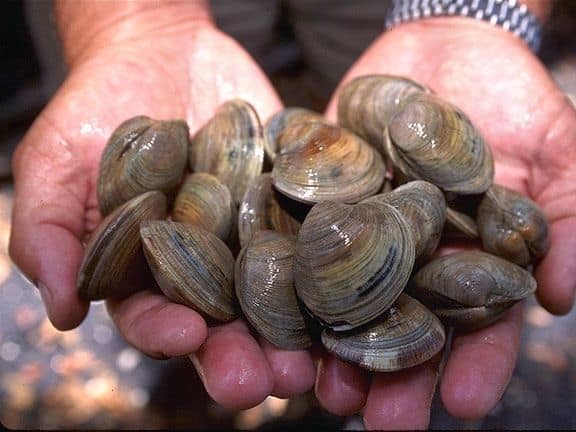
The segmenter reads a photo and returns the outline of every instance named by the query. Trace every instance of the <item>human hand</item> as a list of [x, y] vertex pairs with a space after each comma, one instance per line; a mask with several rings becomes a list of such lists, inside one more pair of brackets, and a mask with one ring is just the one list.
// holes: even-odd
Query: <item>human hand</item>
[[[95, 36], [76, 50], [68, 49], [72, 70], [62, 87], [36, 120], [18, 148], [14, 158], [15, 201], [10, 249], [11, 256], [22, 270], [39, 288], [49, 317], [55, 327], [63, 330], [75, 327], [85, 318], [89, 305], [79, 299], [76, 293], [76, 275], [84, 252], [82, 242], [101, 220], [96, 197], [96, 183], [101, 152], [110, 134], [124, 119], [142, 114], [159, 119], [184, 118], [193, 133], [211, 117], [220, 104], [236, 96], [251, 102], [264, 120], [282, 107], [280, 101], [262, 72], [239, 45], [213, 27], [209, 20], [192, 19], [179, 10], [186, 5], [170, 4], [170, 14], [165, 16], [152, 6], [99, 28]], [[259, 345], [242, 320], [208, 329], [203, 319], [192, 309], [170, 302], [155, 289], [149, 279], [140, 291], [123, 300], [108, 300], [107, 307], [119, 330], [129, 343], [153, 357], [164, 358], [194, 353], [194, 360], [208, 392], [220, 404], [232, 408], [246, 408], [258, 403], [271, 393], [285, 397], [305, 391], [313, 385], [315, 372], [308, 352], [283, 352], [263, 343]]]
[[[340, 86], [357, 76], [378, 73], [406, 76], [431, 87], [437, 94], [461, 108], [472, 120], [493, 150], [495, 161], [495, 183], [507, 186], [531, 197], [542, 207], [549, 220], [551, 248], [534, 273], [538, 282], [537, 298], [546, 309], [555, 314], [566, 314], [572, 306], [576, 287], [576, 188], [576, 111], [550, 78], [543, 66], [521, 41], [511, 34], [487, 24], [465, 18], [436, 18], [402, 25], [379, 37], [345, 76]], [[324, 363], [330, 372], [319, 371], [316, 390], [318, 398], [328, 410], [342, 415], [363, 408], [367, 428], [427, 428], [430, 406], [436, 382], [437, 361], [397, 373], [373, 375], [369, 389], [367, 374], [328, 357]], [[455, 338], [440, 386], [441, 397], [448, 412], [460, 418], [476, 419], [485, 416], [500, 399], [513, 372], [518, 352], [522, 321], [521, 306], [516, 306], [501, 320], [488, 328]], [[338, 394], [334, 390], [334, 376], [347, 376], [348, 387]], [[327, 110], [328, 118], [336, 119], [337, 92]]]

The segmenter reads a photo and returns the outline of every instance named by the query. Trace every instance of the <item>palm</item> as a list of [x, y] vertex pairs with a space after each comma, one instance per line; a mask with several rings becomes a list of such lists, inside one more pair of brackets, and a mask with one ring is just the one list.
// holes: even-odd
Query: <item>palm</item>
[[[548, 216], [551, 226], [551, 251], [537, 269], [539, 301], [553, 313], [566, 313], [572, 305], [574, 292], [573, 275], [576, 270], [576, 243], [572, 234], [576, 226], [576, 182], [570, 180], [576, 173], [576, 156], [573, 144], [576, 140], [576, 113], [568, 101], [549, 78], [544, 69], [512, 35], [503, 35], [500, 30], [485, 32], [482, 24], [475, 28], [446, 32], [446, 23], [436, 28], [433, 23], [426, 27], [425, 40], [419, 39], [408, 25], [383, 36], [374, 43], [348, 73], [343, 82], [363, 74], [382, 73], [406, 76], [427, 85], [442, 97], [461, 108], [478, 128], [494, 152], [496, 171], [495, 182], [525, 193], [538, 202]], [[442, 399], [449, 411], [461, 417], [482, 417], [495, 404], [504, 390], [515, 363], [522, 318], [516, 307], [504, 320], [482, 331], [456, 338], [441, 384]], [[429, 400], [434, 388], [433, 365], [425, 365], [395, 376], [375, 376], [367, 396], [365, 417], [370, 425], [377, 427], [426, 427]], [[337, 98], [333, 98], [327, 114], [334, 117]], [[332, 407], [337, 412], [341, 402], [337, 401]]]

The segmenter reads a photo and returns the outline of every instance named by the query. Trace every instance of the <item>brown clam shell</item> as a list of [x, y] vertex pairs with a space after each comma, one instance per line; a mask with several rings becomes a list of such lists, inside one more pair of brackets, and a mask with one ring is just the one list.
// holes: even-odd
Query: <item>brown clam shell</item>
[[371, 371], [382, 372], [390, 372], [404, 369], [424, 363], [442, 350], [446, 339], [444, 328], [438, 318], [419, 302], [403, 293], [390, 308], [384, 312], [380, 318], [356, 331], [346, 332], [335, 332], [328, 329], [324, 330], [321, 337], [322, 342], [326, 349], [341, 359], [351, 362]]
[[299, 307], [294, 287], [294, 265], [295, 237], [285, 235], [272, 231], [259, 231], [249, 243], [241, 252], [236, 262], [235, 273], [235, 288], [237, 297], [243, 313], [258, 333], [271, 343], [279, 348], [293, 350], [308, 348], [312, 344], [306, 328], [304, 317]]
[[77, 288], [79, 297], [86, 300], [98, 300], [113, 297], [120, 297], [130, 293], [132, 288], [123, 283], [129, 266], [141, 249], [141, 244], [139, 228], [141, 222], [166, 218], [166, 197], [162, 192], [152, 191], [141, 194], [118, 207], [104, 219], [93, 233], [86, 247], [85, 254], [78, 273]]
[[180, 120], [170, 121], [157, 121], [145, 116], [138, 116], [125, 121], [114, 131], [105, 148], [101, 159], [97, 187], [97, 195], [101, 213], [104, 217], [119, 205], [147, 191], [157, 190], [168, 192], [179, 184], [186, 166], [188, 146], [188, 127], [186, 122]]

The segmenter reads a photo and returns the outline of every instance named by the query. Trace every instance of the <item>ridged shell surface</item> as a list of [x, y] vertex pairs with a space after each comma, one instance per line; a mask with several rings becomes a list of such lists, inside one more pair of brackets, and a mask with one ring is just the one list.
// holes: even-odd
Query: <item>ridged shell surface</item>
[[278, 137], [288, 124], [311, 121], [325, 121], [324, 117], [319, 113], [305, 108], [297, 107], [286, 107], [273, 115], [266, 123], [264, 127], [264, 132], [266, 139], [265, 152], [268, 159], [273, 163], [275, 159], [276, 155], [279, 151], [278, 144]]
[[214, 175], [229, 188], [235, 203], [239, 205], [247, 188], [254, 178], [261, 174], [263, 166], [264, 152], [264, 140], [263, 129], [257, 113], [250, 103], [236, 99], [225, 103], [220, 107], [215, 114], [196, 134], [192, 140], [189, 153], [190, 161], [190, 167], [193, 172], [207, 172]]
[[514, 304], [534, 293], [536, 289], [536, 281], [528, 271], [497, 256], [482, 251], [462, 251], [434, 259], [419, 270], [411, 280], [407, 292], [418, 299], [443, 320], [447, 324], [463, 329], [481, 328], [493, 322]]
[[494, 174], [494, 164], [491, 151], [470, 121], [458, 108], [432, 94], [422, 93], [411, 97], [393, 117], [385, 133], [385, 151], [395, 167], [410, 179], [419, 179], [431, 182], [443, 190], [464, 194], [476, 194], [484, 192], [492, 185]]
[[80, 298], [88, 300], [99, 300], [111, 297], [123, 296], [128, 293], [127, 289], [132, 289], [123, 283], [129, 266], [141, 248], [141, 244], [139, 228], [141, 222], [148, 220], [156, 220], [166, 218], [166, 197], [160, 191], [150, 191], [142, 194], [130, 200], [116, 209], [100, 222], [98, 227], [93, 233], [86, 247], [85, 254], [78, 273], [77, 289]]
[[440, 241], [446, 217], [446, 204], [444, 196], [441, 190], [430, 183], [423, 181], [412, 181], [396, 188], [391, 192], [375, 195], [362, 202], [383, 203], [391, 205], [401, 213], [409, 223], [413, 231], [415, 241], [416, 261], [422, 262], [431, 256], [436, 249]]
[[396, 76], [379, 74], [381, 75], [366, 75], [355, 78], [343, 87], [338, 100], [338, 120], [339, 124], [357, 134], [379, 150], [383, 152], [383, 142], [384, 130], [391, 118], [411, 95], [423, 92], [430, 92], [430, 90], [422, 85], [406, 78]]
[[236, 262], [235, 279], [235, 288], [237, 297], [243, 313], [258, 333], [274, 345], [283, 349], [306, 349], [312, 344], [307, 331], [303, 315], [299, 307], [294, 286], [294, 254], [296, 237], [288, 236], [272, 231], [260, 231], [241, 252]]
[[181, 186], [175, 199], [172, 217], [174, 221], [198, 226], [214, 234], [224, 241], [228, 241], [234, 231], [237, 218], [237, 211], [229, 189], [214, 176], [207, 173], [195, 173], [188, 176]]
[[340, 127], [318, 122], [290, 124], [279, 137], [281, 153], [277, 155], [272, 174], [274, 186], [282, 193], [296, 200], [310, 204], [325, 201], [333, 201], [347, 203], [356, 203], [378, 192], [384, 181], [385, 168], [381, 155], [362, 139]]
[[170, 221], [143, 222], [140, 231], [145, 255], [154, 276], [164, 294], [173, 301], [187, 306], [207, 317], [220, 321], [229, 321], [237, 316], [233, 286], [234, 266], [234, 259], [231, 252], [223, 242], [213, 234], [199, 227]]
[[272, 230], [286, 234], [297, 235], [301, 224], [299, 220], [294, 214], [304, 212], [303, 204], [294, 202], [288, 198], [282, 196], [273, 188], [271, 174], [265, 173], [256, 178], [251, 184], [245, 194], [239, 209], [238, 220], [238, 231], [241, 248], [246, 246], [254, 234], [261, 230]]
[[157, 190], [168, 192], [180, 183], [186, 165], [189, 136], [188, 125], [183, 121], [157, 121], [145, 116], [138, 116], [125, 121], [114, 131], [105, 148], [101, 159], [97, 187], [98, 202], [102, 216], [109, 214], [116, 207], [134, 197], [148, 191]]
[[358, 204], [354, 206], [330, 202], [315, 205], [305, 219], [298, 236], [296, 251], [295, 281], [297, 293], [313, 316], [321, 320], [323, 324], [337, 330], [348, 330], [366, 323], [380, 315], [391, 305], [404, 289], [413, 267], [415, 256], [414, 241], [410, 226], [396, 209], [385, 204]]
[[367, 325], [356, 331], [342, 333], [324, 330], [322, 334], [322, 342], [326, 349], [341, 359], [354, 363], [368, 370], [379, 372], [391, 372], [415, 366], [423, 363], [441, 351], [445, 343], [445, 333], [442, 323], [429, 310], [416, 300], [403, 293], [392, 306], [379, 318], [372, 324]]
[[503, 186], [493, 185], [479, 205], [477, 220], [484, 249], [489, 252], [500, 256], [519, 265], [524, 266], [536, 261], [544, 256], [548, 250], [550, 243], [548, 234], [549, 230], [547, 218], [537, 204], [527, 197]]

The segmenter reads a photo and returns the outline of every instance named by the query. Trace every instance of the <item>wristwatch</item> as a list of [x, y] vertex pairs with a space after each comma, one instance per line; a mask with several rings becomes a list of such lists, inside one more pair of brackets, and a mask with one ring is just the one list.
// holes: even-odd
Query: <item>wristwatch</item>
[[486, 21], [495, 26], [499, 26], [521, 38], [535, 54], [541, 44], [542, 33], [541, 25], [533, 14], [527, 9], [526, 5], [520, 3], [516, 0], [392, 0], [385, 21], [385, 28], [389, 29], [401, 23], [432, 17], [447, 16], [463, 16]]

